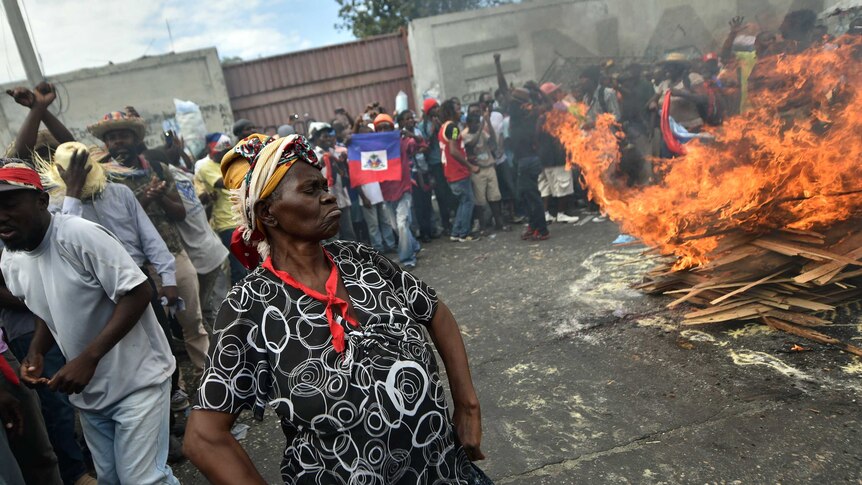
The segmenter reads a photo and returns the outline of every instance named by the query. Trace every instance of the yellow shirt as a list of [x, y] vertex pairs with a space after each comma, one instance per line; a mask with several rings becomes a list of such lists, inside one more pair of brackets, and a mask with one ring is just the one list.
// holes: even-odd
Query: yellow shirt
[[757, 57], [755, 52], [738, 52], [735, 54], [739, 65], [739, 71], [741, 91], [740, 106], [740, 113], [747, 111], [750, 107], [748, 100], [748, 96], [749, 78], [757, 62]]
[[238, 224], [235, 218], [230, 197], [230, 191], [224, 188], [216, 188], [214, 185], [222, 179], [222, 175], [219, 164], [209, 159], [203, 162], [195, 175], [196, 184], [198, 187], [198, 193], [208, 193], [214, 200], [211, 223], [213, 229], [217, 232], [236, 228]]

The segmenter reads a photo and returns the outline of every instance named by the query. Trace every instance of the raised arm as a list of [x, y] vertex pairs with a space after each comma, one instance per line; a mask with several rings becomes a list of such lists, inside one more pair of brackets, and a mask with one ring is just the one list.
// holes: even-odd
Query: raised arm
[[501, 60], [501, 56], [499, 53], [495, 53], [493, 56], [495, 64], [498, 86], [501, 93], [508, 99], [509, 97], [509, 88], [507, 83], [502, 69]]
[[[68, 129], [53, 113], [46, 109], [42, 119], [44, 125], [59, 143], [75, 141], [74, 135]], [[39, 97], [43, 93], [47, 93], [42, 96], [50, 97], [52, 103], [56, 96], [55, 86], [44, 81], [35, 87], [34, 93]]]
[[13, 146], [14, 151], [13, 156], [23, 159], [30, 160], [32, 156], [32, 151], [35, 146], [41, 121], [44, 114], [47, 110], [47, 105], [42, 106], [41, 103], [37, 103], [35, 93], [24, 87], [18, 87], [6, 91], [17, 103], [30, 109], [20, 127]]
[[456, 320], [446, 305], [440, 300], [428, 331], [443, 361], [449, 381], [454, 405], [453, 419], [457, 435], [469, 458], [474, 461], [486, 458], [480, 449], [482, 434], [480, 405], [473, 384], [466, 351]]
[[730, 31], [722, 46], [721, 53], [720, 53], [722, 61], [726, 64], [732, 61], [733, 53], [733, 44], [736, 38], [743, 29], [744, 21], [744, 16], [735, 16], [729, 23]]

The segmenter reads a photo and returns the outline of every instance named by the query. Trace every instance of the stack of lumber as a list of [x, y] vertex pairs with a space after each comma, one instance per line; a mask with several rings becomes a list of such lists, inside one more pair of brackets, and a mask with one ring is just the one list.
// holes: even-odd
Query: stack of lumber
[[723, 236], [706, 265], [686, 271], [673, 271], [669, 262], [649, 272], [644, 282], [636, 287], [652, 294], [664, 294], [675, 298], [667, 307], [673, 308], [685, 303], [699, 308], [685, 314], [683, 324], [692, 325], [734, 321], [759, 321], [773, 328], [808, 339], [837, 347], [862, 357], [862, 349], [840, 341], [813, 328], [832, 323], [818, 315], [834, 310], [837, 306], [862, 297], [862, 280], [854, 280], [862, 275], [862, 231], [855, 231], [859, 226], [857, 222], [838, 225], [825, 234], [815, 232], [784, 229], [763, 235], [734, 233]]

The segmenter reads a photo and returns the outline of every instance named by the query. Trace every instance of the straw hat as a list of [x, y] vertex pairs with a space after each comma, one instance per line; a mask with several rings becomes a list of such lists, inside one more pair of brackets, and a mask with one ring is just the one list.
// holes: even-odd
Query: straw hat
[[143, 119], [137, 116], [131, 116], [126, 113], [118, 111], [114, 111], [105, 115], [101, 121], [87, 127], [88, 131], [98, 139], [103, 140], [105, 134], [111, 131], [122, 130], [130, 130], [136, 134], [139, 140], [143, 140], [146, 132], [146, 124]]

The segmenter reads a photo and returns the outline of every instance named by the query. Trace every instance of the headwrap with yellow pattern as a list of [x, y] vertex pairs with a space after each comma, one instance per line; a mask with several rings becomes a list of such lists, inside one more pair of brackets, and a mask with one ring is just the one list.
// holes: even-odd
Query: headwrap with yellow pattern
[[[303, 161], [320, 170], [321, 167], [316, 155], [303, 136], [294, 134], [284, 138], [276, 139], [270, 138], [262, 139], [263, 135], [252, 135], [241, 141], [223, 158], [221, 166], [226, 188], [233, 188], [234, 208], [240, 215], [240, 224], [233, 235], [231, 249], [235, 256], [249, 269], [256, 267], [269, 253], [269, 245], [265, 238], [261, 227], [255, 219], [254, 207], [257, 202], [271, 195], [292, 166], [298, 161]], [[235, 179], [242, 167], [246, 170], [238, 187]], [[229, 186], [228, 173], [232, 179]]]

